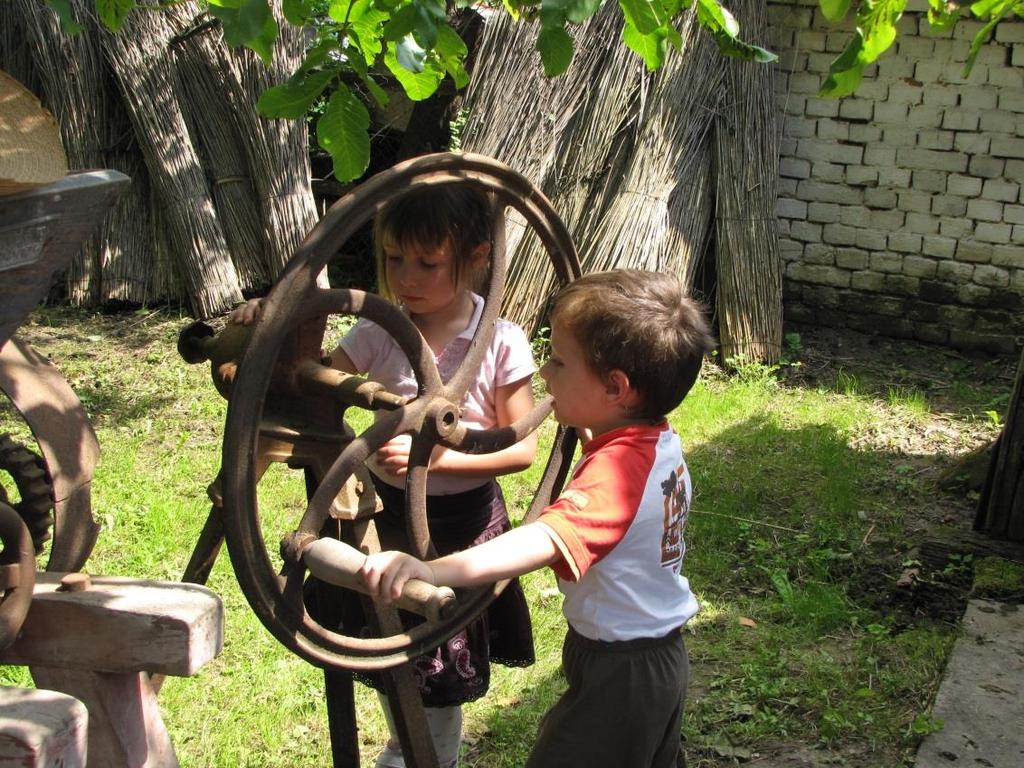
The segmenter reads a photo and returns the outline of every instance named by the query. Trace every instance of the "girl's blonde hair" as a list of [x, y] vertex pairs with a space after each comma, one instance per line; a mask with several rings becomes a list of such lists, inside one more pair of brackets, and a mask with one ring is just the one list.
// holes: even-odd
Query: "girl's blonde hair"
[[467, 273], [475, 249], [482, 244], [491, 245], [494, 207], [486, 193], [472, 185], [451, 183], [416, 188], [390, 203], [377, 216], [374, 223], [374, 244], [377, 273], [378, 292], [391, 301], [395, 298], [387, 285], [385, 248], [390, 248], [413, 253], [433, 250], [446, 245], [450, 248], [453, 258], [453, 283], [457, 286], [466, 285], [475, 289], [483, 275]]

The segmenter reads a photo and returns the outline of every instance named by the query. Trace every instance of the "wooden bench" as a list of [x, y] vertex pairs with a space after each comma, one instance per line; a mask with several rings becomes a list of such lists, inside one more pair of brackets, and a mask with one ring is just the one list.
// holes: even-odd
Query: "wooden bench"
[[[177, 759], [158, 707], [150, 675], [191, 676], [221, 652], [223, 641], [223, 606], [216, 594], [199, 585], [96, 576], [78, 592], [61, 587], [74, 581], [57, 572], [39, 572], [30, 609], [16, 641], [0, 654], [0, 663], [28, 665], [38, 688], [59, 691], [80, 700], [88, 710], [88, 765], [98, 768], [177, 768]], [[0, 752], [0, 765], [7, 757]]]

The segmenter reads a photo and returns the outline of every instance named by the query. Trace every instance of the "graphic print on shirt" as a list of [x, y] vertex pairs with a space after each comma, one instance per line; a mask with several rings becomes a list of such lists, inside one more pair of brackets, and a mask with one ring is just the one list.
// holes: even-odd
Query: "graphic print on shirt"
[[683, 535], [688, 515], [688, 507], [684, 477], [685, 465], [681, 464], [675, 471], [671, 472], [668, 479], [660, 485], [664, 496], [663, 506], [664, 510], [662, 543], [661, 550], [661, 566], [666, 567], [673, 567], [678, 571], [685, 552], [685, 546]]

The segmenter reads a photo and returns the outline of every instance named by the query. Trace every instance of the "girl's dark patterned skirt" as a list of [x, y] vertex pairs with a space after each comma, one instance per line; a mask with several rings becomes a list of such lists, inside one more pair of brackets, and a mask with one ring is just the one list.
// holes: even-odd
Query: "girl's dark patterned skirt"
[[[426, 706], [446, 707], [478, 699], [488, 691], [491, 660], [509, 666], [529, 666], [535, 661], [530, 616], [525, 596], [519, 583], [515, 578], [480, 616], [438, 648], [413, 660], [414, 675]], [[431, 539], [439, 557], [477, 545], [508, 531], [511, 527], [500, 486], [492, 480], [476, 488], [457, 494], [427, 497], [427, 515]], [[340, 589], [311, 578], [307, 581], [305, 601], [310, 615], [325, 627], [352, 636], [370, 636], [361, 597], [351, 590]], [[374, 518], [383, 549], [409, 549], [404, 517], [405, 493], [375, 478], [375, 486], [385, 509]], [[357, 679], [378, 690], [382, 688], [379, 676], [372, 672], [354, 673]], [[399, 613], [406, 630], [423, 621], [421, 617], [403, 611]]]

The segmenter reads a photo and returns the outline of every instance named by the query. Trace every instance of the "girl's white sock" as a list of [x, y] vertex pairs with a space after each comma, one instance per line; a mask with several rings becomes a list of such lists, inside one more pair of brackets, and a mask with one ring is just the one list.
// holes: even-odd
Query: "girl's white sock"
[[456, 768], [458, 761], [462, 727], [462, 710], [460, 705], [455, 705], [450, 707], [425, 709], [428, 725], [435, 747], [439, 761], [439, 765], [445, 768]]
[[[462, 715], [461, 705], [437, 708], [429, 707], [425, 709], [428, 728], [431, 734], [440, 766], [444, 768], [456, 768], [461, 743]], [[389, 742], [376, 761], [375, 768], [406, 768], [399, 743], [389, 703], [385, 695], [378, 693], [386, 720], [390, 736]]]

